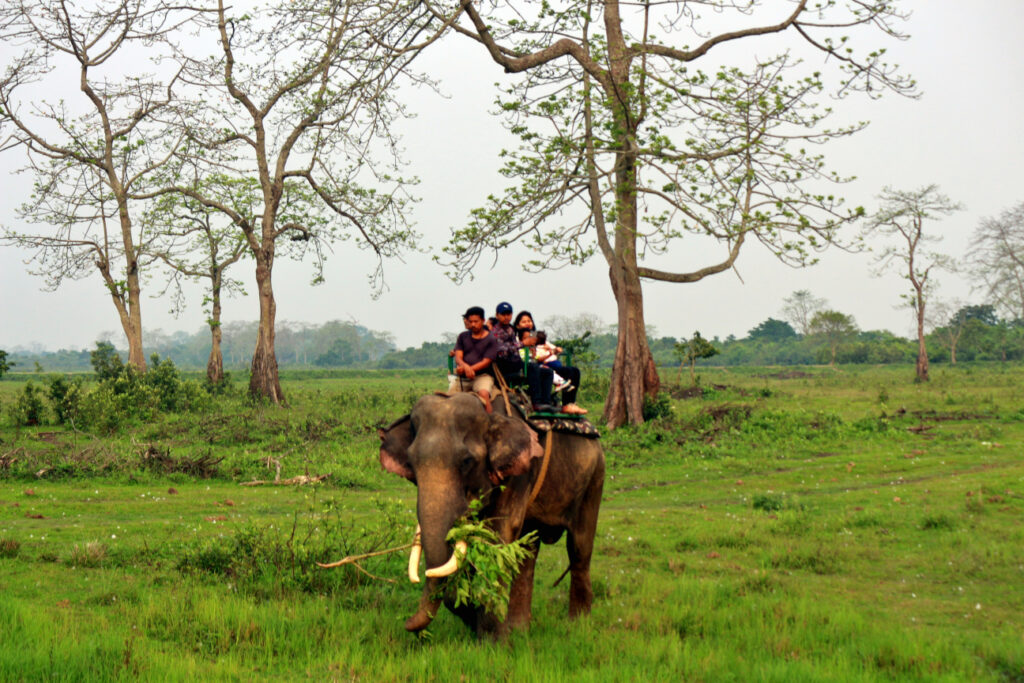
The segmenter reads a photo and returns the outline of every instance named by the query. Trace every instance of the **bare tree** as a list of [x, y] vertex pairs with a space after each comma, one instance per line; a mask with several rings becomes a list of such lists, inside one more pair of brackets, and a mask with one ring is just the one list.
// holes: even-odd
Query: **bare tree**
[[932, 328], [932, 334], [938, 336], [947, 343], [950, 349], [950, 361], [953, 366], [957, 363], [956, 350], [963, 332], [965, 324], [968, 318], [964, 314], [964, 303], [958, 299], [951, 301], [935, 300], [934, 296], [927, 309], [927, 324]]
[[[397, 78], [409, 76], [409, 63], [431, 38], [424, 30], [431, 17], [419, 21], [417, 3], [380, 3], [369, 0], [296, 0], [270, 8], [258, 18], [238, 13], [218, 0], [211, 29], [218, 38], [217, 57], [201, 60], [182, 53], [183, 79], [199, 89], [208, 106], [204, 117], [188, 127], [193, 144], [179, 156], [205, 170], [201, 182], [176, 185], [173, 190], [224, 214], [243, 236], [254, 260], [260, 319], [249, 388], [251, 395], [282, 402], [275, 347], [276, 304], [272, 282], [273, 264], [280, 248], [300, 258], [311, 251], [316, 258], [318, 283], [324, 250], [332, 242], [353, 237], [377, 257], [377, 268], [371, 277], [379, 287], [383, 259], [413, 245], [414, 235], [405, 220], [407, 182], [396, 175], [399, 162], [390, 124], [404, 112], [390, 92]], [[390, 154], [388, 164], [379, 164], [370, 152], [376, 147]]]
[[972, 246], [967, 255], [967, 262], [971, 278], [1006, 317], [1024, 320], [1024, 201], [993, 218], [984, 218], [974, 233]]
[[805, 336], [810, 333], [810, 321], [816, 313], [824, 309], [827, 304], [827, 300], [815, 296], [808, 290], [797, 290], [784, 300], [784, 304], [781, 312], [784, 318], [793, 324], [795, 328], [800, 334]]
[[964, 208], [939, 192], [935, 184], [910, 191], [900, 191], [887, 186], [880, 195], [882, 206], [869, 220], [865, 228], [865, 238], [880, 237], [893, 240], [882, 245], [876, 255], [876, 262], [881, 270], [895, 269], [910, 283], [910, 291], [901, 296], [914, 312], [919, 346], [916, 367], [916, 381], [929, 381], [929, 366], [925, 338], [926, 314], [928, 298], [934, 286], [934, 272], [938, 270], [953, 270], [953, 262], [948, 256], [928, 249], [927, 245], [941, 241], [941, 237], [925, 232], [925, 221], [943, 215], [949, 215]]
[[550, 339], [567, 339], [578, 338], [588, 332], [594, 336], [604, 334], [608, 327], [596, 314], [584, 312], [573, 316], [556, 315], [548, 316], [544, 319], [543, 324], [547, 331]]
[[[143, 74], [137, 66], [143, 47], [148, 55], [159, 54], [155, 47], [194, 13], [173, 8], [158, 0], [99, 0], [81, 5], [61, 0], [9, 0], [0, 7], [0, 40], [18, 51], [7, 66], [0, 83], [0, 150], [21, 149], [28, 157], [24, 170], [36, 177], [31, 197], [20, 209], [19, 216], [28, 222], [52, 226], [52, 232], [34, 234], [5, 229], [3, 241], [33, 250], [33, 273], [44, 277], [48, 289], [57, 289], [65, 279], [77, 279], [98, 271], [117, 310], [129, 349], [129, 362], [141, 371], [145, 370], [141, 308], [141, 275], [147, 263], [148, 236], [134, 224], [131, 197], [164, 162], [177, 141], [160, 136], [165, 128], [159, 117], [169, 116], [174, 104], [175, 72], [162, 79]], [[54, 86], [54, 77], [75, 75], [85, 102], [80, 108], [62, 99], [52, 103], [40, 97], [37, 87]], [[159, 137], [163, 145], [150, 144]]]
[[[817, 101], [829, 90], [842, 96], [860, 89], [875, 97], [885, 90], [913, 94], [914, 84], [885, 62], [884, 50], [867, 49], [859, 56], [843, 33], [864, 37], [871, 28], [890, 38], [901, 38], [893, 23], [903, 18], [892, 1], [876, 0], [771, 3], [706, 0], [702, 2], [632, 4], [613, 0], [561, 4], [496, 2], [478, 5], [461, 0], [456, 8], [436, 8], [438, 18], [461, 12], [453, 29], [479, 43], [505, 72], [521, 74], [501, 104], [511, 130], [521, 137], [520, 149], [506, 153], [503, 174], [519, 183], [474, 212], [469, 225], [455, 232], [448, 251], [455, 278], [471, 274], [483, 251], [523, 241], [541, 255], [527, 266], [541, 268], [580, 263], [598, 251], [605, 259], [618, 311], [618, 345], [603, 415], [609, 426], [642, 422], [643, 396], [657, 392], [660, 383], [645, 334], [642, 280], [691, 283], [734, 268], [743, 245], [758, 241], [786, 263], [800, 265], [814, 261], [814, 252], [835, 240], [837, 228], [861, 216], [860, 209], [844, 210], [841, 199], [822, 189], [824, 183], [844, 180], [826, 168], [814, 145], [857, 132], [862, 124], [823, 127], [832, 110]], [[740, 41], [761, 53], [772, 50], [770, 35], [791, 36], [791, 45], [774, 57], [755, 56], [746, 70], [712, 64], [709, 72], [696, 68]], [[818, 64], [801, 64], [789, 49], [800, 49], [840, 68], [834, 87], [828, 87]], [[672, 271], [646, 264], [644, 258], [665, 253], [685, 235]]]

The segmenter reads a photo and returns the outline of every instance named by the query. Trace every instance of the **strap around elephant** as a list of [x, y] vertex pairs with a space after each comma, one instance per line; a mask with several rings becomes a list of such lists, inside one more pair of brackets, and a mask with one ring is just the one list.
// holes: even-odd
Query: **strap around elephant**
[[499, 368], [492, 362], [492, 368], [502, 394], [506, 409], [506, 414], [511, 417], [513, 415], [508, 394], [509, 387]]
[[527, 508], [533, 503], [539, 492], [544, 482], [550, 461], [550, 457], [552, 449], [553, 431], [548, 431], [546, 437], [544, 451], [540, 473], [531, 493], [527, 504]]

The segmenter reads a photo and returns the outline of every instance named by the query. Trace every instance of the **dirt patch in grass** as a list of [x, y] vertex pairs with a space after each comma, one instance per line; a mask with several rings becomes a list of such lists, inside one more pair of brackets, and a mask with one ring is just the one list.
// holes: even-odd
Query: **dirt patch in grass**
[[912, 411], [909, 414], [922, 420], [929, 420], [938, 422], [953, 421], [991, 420], [996, 417], [989, 414], [985, 414], [961, 412], [940, 412], [933, 410], [918, 410]]
[[176, 473], [181, 473], [205, 479], [217, 476], [218, 472], [216, 465], [222, 461], [224, 457], [214, 458], [211, 451], [197, 458], [181, 457], [176, 458], [171, 456], [169, 447], [162, 451], [151, 444], [141, 455], [141, 464], [148, 469], [165, 474]]
[[791, 371], [781, 371], [776, 373], [756, 375], [762, 378], [787, 379], [798, 379], [814, 377], [814, 374], [792, 369]]
[[670, 395], [673, 399], [686, 399], [703, 398], [708, 391], [714, 391], [718, 392], [731, 390], [742, 396], [749, 395], [746, 390], [736, 387], [720, 384], [713, 384], [705, 386], [673, 386], [668, 390]]

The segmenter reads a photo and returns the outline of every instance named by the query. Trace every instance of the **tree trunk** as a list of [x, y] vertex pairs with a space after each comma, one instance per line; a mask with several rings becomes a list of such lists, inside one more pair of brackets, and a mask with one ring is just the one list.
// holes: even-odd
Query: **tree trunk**
[[640, 280], [634, 269], [629, 280], [624, 276], [624, 268], [618, 275], [612, 274], [612, 283], [618, 309], [618, 340], [608, 395], [605, 404], [603, 416], [609, 427], [613, 429], [624, 424], [643, 424], [643, 395], [656, 395], [660, 387], [660, 380], [647, 342]]
[[925, 328], [925, 308], [923, 300], [919, 292], [917, 311], [917, 330], [919, 346], [916, 367], [916, 381], [921, 382], [925, 382], [929, 381], [929, 364], [925, 341], [924, 326]]
[[221, 289], [219, 273], [215, 273], [211, 290], [211, 316], [209, 323], [212, 339], [211, 350], [207, 366], [207, 379], [212, 384], [217, 384], [223, 381], [224, 377], [222, 346], [221, 311], [221, 303], [220, 299]]
[[212, 384], [218, 384], [224, 380], [224, 370], [222, 353], [221, 348], [221, 331], [219, 326], [215, 327], [211, 325], [212, 341], [211, 351], [206, 370], [208, 381]]
[[125, 330], [128, 339], [129, 355], [128, 362], [136, 368], [140, 373], [144, 373], [147, 369], [143, 346], [140, 301], [141, 303], [141, 291], [137, 264], [133, 259], [127, 280], [128, 290], [128, 297], [129, 329]]
[[128, 363], [141, 373], [146, 372], [146, 362], [142, 342], [141, 301], [141, 289], [139, 268], [132, 231], [133, 228], [128, 209], [126, 196], [118, 178], [112, 173], [108, 172], [110, 185], [117, 200], [118, 215], [125, 266], [125, 283], [127, 294], [127, 320], [122, 315], [122, 322], [127, 339], [129, 352]]
[[[128, 342], [130, 353], [129, 362], [141, 372], [145, 372], [146, 366], [141, 344], [141, 316], [138, 306], [132, 308], [125, 302], [124, 294], [117, 285], [110, 271], [108, 262], [104, 260], [97, 260], [96, 265], [104, 281], [118, 314], [122, 329]], [[135, 287], [137, 297], [139, 292], [138, 281], [136, 276]], [[141, 362], [141, 366], [132, 360], [132, 351], [136, 359]]]
[[276, 404], [282, 403], [284, 397], [280, 384], [275, 348], [275, 327], [276, 309], [271, 280], [272, 252], [267, 259], [266, 255], [257, 261], [256, 278], [258, 288], [260, 308], [260, 318], [256, 345], [252, 361], [249, 394], [255, 398], [265, 398]]

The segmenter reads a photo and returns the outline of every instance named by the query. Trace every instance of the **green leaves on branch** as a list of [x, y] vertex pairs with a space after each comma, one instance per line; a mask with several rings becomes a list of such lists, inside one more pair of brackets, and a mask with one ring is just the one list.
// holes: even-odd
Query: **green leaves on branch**
[[475, 510], [471, 509], [470, 514], [450, 530], [446, 539], [453, 544], [464, 540], [468, 545], [466, 557], [461, 561], [459, 569], [441, 583], [438, 593], [454, 601], [455, 606], [470, 605], [481, 608], [499, 620], [504, 620], [507, 614], [510, 586], [519, 572], [521, 564], [534, 552], [533, 547], [537, 542], [536, 533], [532, 532], [511, 543], [503, 543], [496, 533], [483, 521], [477, 519]]

